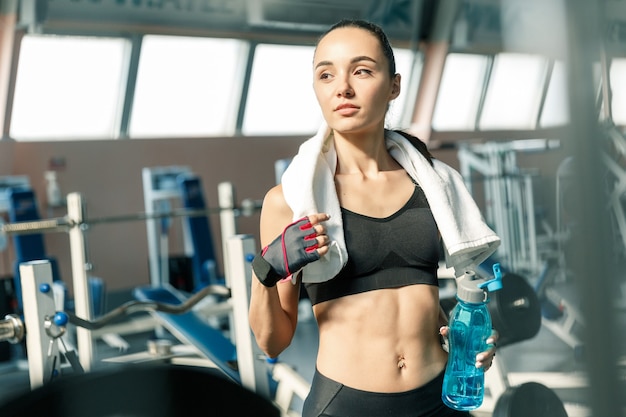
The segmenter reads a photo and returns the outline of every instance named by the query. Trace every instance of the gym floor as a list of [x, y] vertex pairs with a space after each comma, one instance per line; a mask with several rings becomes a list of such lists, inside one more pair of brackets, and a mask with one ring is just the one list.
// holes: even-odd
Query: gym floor
[[[546, 326], [541, 326], [539, 333], [534, 338], [499, 348], [497, 359], [500, 371], [495, 368], [490, 371], [492, 379], [507, 373], [509, 379], [514, 379], [516, 375], [527, 381], [540, 383], [552, 389], [566, 406], [569, 417], [585, 417], [590, 415], [587, 389], [583, 386], [579, 387], [570, 387], [585, 374], [585, 362], [580, 353], [571, 347]], [[302, 307], [302, 313], [293, 344], [281, 355], [280, 360], [290, 365], [309, 382], [314, 374], [314, 360], [318, 342], [316, 325], [305, 302]], [[29, 391], [29, 379], [26, 361], [18, 358], [22, 353], [21, 345], [11, 345], [13, 360], [0, 363], [0, 405], [10, 399]], [[116, 366], [104, 359], [146, 351], [148, 340], [154, 337], [151, 331], [122, 336], [130, 346], [123, 352], [97, 339], [94, 356], [102, 361], [95, 365], [94, 369]], [[113, 308], [130, 298], [130, 294], [118, 294], [108, 298], [109, 308]], [[476, 417], [492, 417], [492, 412], [479, 410], [472, 413]], [[626, 311], [619, 310], [620, 322], [626, 326]], [[302, 406], [297, 400], [293, 405], [295, 410]]]

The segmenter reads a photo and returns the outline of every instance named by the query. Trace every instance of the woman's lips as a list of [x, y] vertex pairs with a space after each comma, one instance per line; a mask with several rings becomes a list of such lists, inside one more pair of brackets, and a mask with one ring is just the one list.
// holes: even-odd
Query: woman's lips
[[359, 109], [360, 108], [356, 106], [351, 104], [341, 104], [335, 108], [335, 112], [339, 113], [341, 115], [345, 116], [349, 116], [355, 114]]

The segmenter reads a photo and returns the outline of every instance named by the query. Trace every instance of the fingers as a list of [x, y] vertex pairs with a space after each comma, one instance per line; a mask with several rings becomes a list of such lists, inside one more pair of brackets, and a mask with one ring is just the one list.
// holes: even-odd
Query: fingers
[[318, 235], [310, 240], [310, 245], [306, 249], [307, 252], [312, 252], [316, 249], [320, 255], [325, 254], [328, 250], [328, 246], [330, 242], [330, 238], [326, 235]]
[[311, 224], [315, 226], [321, 223], [330, 219], [330, 215], [326, 213], [315, 213], [307, 216]]
[[440, 327], [439, 331], [440, 337], [440, 341], [442, 348], [445, 352], [449, 352], [449, 343], [448, 339], [449, 327], [445, 325]]
[[325, 255], [329, 250], [328, 246], [330, 242], [330, 239], [327, 235], [326, 228], [322, 223], [330, 219], [330, 215], [325, 213], [315, 213], [308, 216], [309, 221], [314, 229], [316, 234], [317, 250], [320, 255], [321, 256]]
[[495, 347], [499, 338], [499, 334], [496, 329], [492, 329], [492, 331], [491, 336], [487, 339], [486, 343]]
[[489, 348], [488, 350], [484, 352], [477, 355], [476, 367], [482, 367], [486, 371], [492, 366], [494, 358], [496, 354], [496, 346], [499, 335], [497, 331], [493, 329], [490, 337], [486, 341]]
[[[491, 346], [487, 351], [479, 353], [476, 357], [476, 362], [475, 366], [478, 368], [482, 368], [486, 371], [492, 366], [494, 358], [496, 355], [496, 349], [495, 344], [490, 344]], [[490, 337], [487, 342], [489, 343]]]
[[316, 239], [318, 245], [317, 250], [320, 256], [324, 256], [325, 254], [329, 252], [329, 248], [330, 238], [326, 235], [318, 235]]
[[[496, 352], [496, 341], [498, 337], [497, 332], [493, 331], [491, 336], [486, 341], [489, 347], [489, 350], [477, 354], [475, 364], [476, 368], [482, 368], [486, 371], [492, 366], [493, 362]], [[449, 327], [444, 325], [439, 328], [439, 333], [444, 339], [447, 345], [447, 340], [449, 333]]]
[[439, 330], [439, 334], [444, 337], [446, 337], [448, 336], [449, 328], [448, 326], [441, 326]]
[[[476, 355], [476, 362], [475, 364], [476, 368], [482, 368], [486, 371], [492, 366], [494, 358], [496, 354], [496, 343], [499, 335], [496, 330], [493, 330], [492, 333], [486, 341], [489, 349]], [[445, 339], [447, 339], [449, 332], [449, 327], [444, 325], [440, 327], [439, 334]]]
[[494, 356], [495, 355], [480, 356], [483, 354], [479, 354], [478, 356], [477, 354], [477, 360], [475, 364], [476, 368], [482, 368], [486, 371], [490, 369], [493, 364]]

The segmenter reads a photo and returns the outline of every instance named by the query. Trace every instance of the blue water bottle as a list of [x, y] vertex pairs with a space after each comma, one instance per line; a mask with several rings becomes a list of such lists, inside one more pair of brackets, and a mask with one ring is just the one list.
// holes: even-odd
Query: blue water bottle
[[449, 355], [442, 390], [442, 400], [449, 407], [457, 410], [468, 411], [476, 409], [482, 405], [484, 394], [484, 369], [476, 367], [476, 355], [488, 349], [486, 341], [492, 332], [492, 322], [487, 306], [489, 300], [487, 291], [496, 291], [502, 287], [502, 279], [499, 264], [493, 264], [495, 278], [488, 281], [479, 277], [473, 272], [467, 272], [457, 280], [457, 303], [452, 312], [450, 317], [448, 338], [449, 342]]

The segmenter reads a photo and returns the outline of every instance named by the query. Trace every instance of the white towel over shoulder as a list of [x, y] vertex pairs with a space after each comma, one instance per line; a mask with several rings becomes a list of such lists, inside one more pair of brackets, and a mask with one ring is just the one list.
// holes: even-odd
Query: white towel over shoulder
[[[393, 157], [423, 189], [442, 237], [445, 250], [446, 266], [454, 268], [457, 278], [467, 270], [473, 270], [496, 250], [501, 240], [485, 222], [479, 209], [466, 187], [460, 174], [451, 167], [435, 159], [433, 168], [424, 157], [404, 136], [392, 131], [385, 131], [387, 147]], [[303, 270], [303, 282], [323, 282], [333, 278], [344, 266], [348, 258], [343, 231], [342, 217], [334, 182], [337, 157], [328, 127], [324, 124], [316, 135], [304, 142], [283, 175], [281, 181], [286, 201], [294, 213], [294, 220], [313, 213], [327, 213], [332, 217], [325, 223], [330, 242], [330, 252], [319, 260], [308, 265]]]

